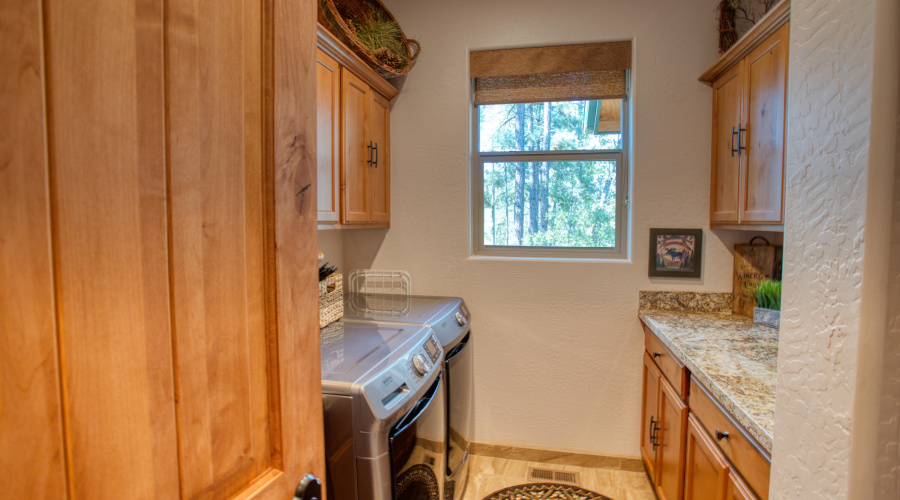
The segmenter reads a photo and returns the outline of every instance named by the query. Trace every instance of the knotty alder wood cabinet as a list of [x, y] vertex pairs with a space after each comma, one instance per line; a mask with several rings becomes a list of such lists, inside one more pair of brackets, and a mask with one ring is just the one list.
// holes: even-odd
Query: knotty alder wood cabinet
[[784, 1], [773, 9], [699, 79], [713, 87], [712, 145], [710, 205], [710, 224], [712, 228], [783, 229], [784, 185], [784, 151], [790, 2]]
[[767, 499], [768, 493], [770, 459], [755, 443], [691, 376], [690, 372], [663, 344], [657, 336], [644, 325], [645, 337], [645, 351], [643, 357], [643, 388], [640, 448], [643, 461], [659, 500], [710, 500]]
[[330, 33], [320, 25], [318, 30], [317, 73], [317, 145], [318, 179], [317, 192], [319, 224], [325, 227], [388, 227], [390, 220], [390, 101], [398, 91], [364, 63]]

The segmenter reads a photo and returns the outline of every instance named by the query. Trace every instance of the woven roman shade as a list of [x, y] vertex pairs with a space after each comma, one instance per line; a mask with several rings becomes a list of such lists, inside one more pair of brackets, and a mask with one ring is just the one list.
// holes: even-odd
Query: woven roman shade
[[529, 48], [477, 51], [470, 53], [470, 75], [475, 81], [475, 104], [500, 104], [549, 101], [620, 99], [626, 97], [626, 70], [631, 69], [631, 41]]

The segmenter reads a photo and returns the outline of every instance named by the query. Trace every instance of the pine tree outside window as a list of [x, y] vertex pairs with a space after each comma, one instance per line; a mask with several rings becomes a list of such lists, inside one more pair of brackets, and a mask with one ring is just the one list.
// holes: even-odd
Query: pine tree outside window
[[627, 90], [631, 54], [630, 41], [594, 44], [471, 52], [469, 69], [473, 78], [473, 254], [486, 256], [536, 258], [621, 259], [627, 258], [628, 175], [627, 158], [629, 104]]

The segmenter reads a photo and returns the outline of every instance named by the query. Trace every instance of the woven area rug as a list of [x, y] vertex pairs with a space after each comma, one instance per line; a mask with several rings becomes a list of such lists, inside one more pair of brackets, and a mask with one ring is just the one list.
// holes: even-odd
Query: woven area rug
[[587, 500], [591, 499], [606, 500], [613, 500], [608, 497], [588, 490], [573, 486], [553, 483], [530, 483], [528, 484], [518, 485], [497, 491], [486, 497], [482, 500]]

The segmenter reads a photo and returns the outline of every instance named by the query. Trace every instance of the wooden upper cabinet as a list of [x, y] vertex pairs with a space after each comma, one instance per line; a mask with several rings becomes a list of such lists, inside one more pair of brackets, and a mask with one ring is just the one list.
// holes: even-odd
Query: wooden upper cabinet
[[790, 2], [782, 1], [699, 79], [712, 85], [713, 95], [710, 219], [711, 227], [755, 228], [761, 226], [777, 230], [783, 223], [784, 173], [784, 150]]
[[336, 223], [340, 221], [340, 114], [341, 80], [340, 68], [336, 60], [317, 48], [317, 92], [316, 96], [317, 108], [317, 193], [318, 221], [322, 223]]
[[[319, 224], [342, 228], [363, 227], [387, 227], [390, 221], [390, 100], [397, 95], [397, 90], [369, 67], [323, 27], [319, 24], [318, 35], [319, 63], [317, 99], [319, 104], [317, 146], [319, 151], [318, 164], [319, 183], [318, 188]], [[339, 73], [339, 82], [334, 80]], [[329, 100], [336, 95], [336, 101]]]
[[345, 68], [342, 68], [342, 108], [341, 117], [342, 139], [341, 171], [343, 180], [342, 193], [342, 206], [343, 212], [342, 223], [370, 222], [369, 164], [371, 149], [368, 143], [367, 120], [371, 89], [363, 81]]
[[743, 87], [746, 89], [742, 112], [744, 119], [746, 151], [742, 156], [742, 181], [744, 198], [741, 204], [739, 220], [744, 223], [783, 223], [783, 194], [786, 88], [789, 24], [785, 24], [745, 58]]
[[721, 500], [725, 499], [727, 477], [729, 473], [729, 465], [709, 436], [704, 431], [692, 413], [688, 419], [684, 500]]
[[742, 62], [723, 75], [713, 83], [713, 159], [711, 177], [711, 195], [710, 220], [714, 222], [737, 223], [740, 203], [740, 163], [739, 144], [734, 143], [740, 134], [741, 112], [741, 76]]

